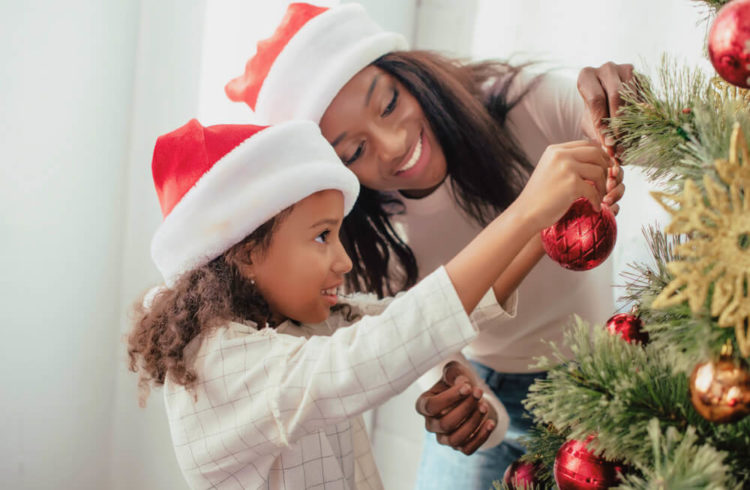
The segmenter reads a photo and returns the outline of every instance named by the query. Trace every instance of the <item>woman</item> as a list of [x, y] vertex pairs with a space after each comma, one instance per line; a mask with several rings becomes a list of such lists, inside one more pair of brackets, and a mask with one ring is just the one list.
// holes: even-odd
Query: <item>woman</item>
[[[271, 123], [301, 117], [319, 122], [323, 134], [362, 184], [359, 200], [343, 226], [343, 238], [354, 263], [348, 287], [384, 295], [408, 288], [462, 248], [488, 222], [515, 200], [535, 164], [573, 165], [581, 161], [581, 152], [594, 144], [581, 141], [586, 133], [614, 155], [613, 142], [602, 138], [603, 120], [619, 107], [618, 89], [632, 77], [632, 66], [610, 64], [582, 71], [578, 80], [580, 97], [572, 84], [552, 75], [533, 76], [524, 69], [499, 63], [462, 64], [429, 52], [409, 51], [401, 35], [381, 31], [357, 4], [347, 4], [329, 9], [293, 3], [273, 36], [259, 43], [256, 55], [248, 61], [245, 74], [226, 85], [229, 98], [249, 104], [259, 122]], [[488, 488], [523, 451], [515, 439], [529, 427], [520, 404], [534, 380], [544, 375], [529, 367], [535, 357], [549, 352], [542, 339], [560, 341], [562, 328], [573, 312], [590, 321], [602, 321], [611, 314], [610, 269], [606, 264], [586, 273], [571, 272], [545, 258], [538, 236], [528, 243], [493, 287], [495, 298], [508, 298], [485, 322], [496, 322], [499, 316], [512, 316], [501, 329], [485, 329], [465, 352], [470, 361], [461, 358], [433, 370], [416, 408], [425, 417], [427, 430], [438, 435], [426, 438], [418, 480], [419, 488]], [[604, 202], [615, 210], [624, 190], [621, 171], [613, 165]], [[478, 429], [506, 408], [512, 420], [507, 434], [498, 428], [487, 437]], [[485, 392], [481, 401], [458, 392], [461, 376]], [[469, 416], [479, 409], [486, 412], [484, 417]]]

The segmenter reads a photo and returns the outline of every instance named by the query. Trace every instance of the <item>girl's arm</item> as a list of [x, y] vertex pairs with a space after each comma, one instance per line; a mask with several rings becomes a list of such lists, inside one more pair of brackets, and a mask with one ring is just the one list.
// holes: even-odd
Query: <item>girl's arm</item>
[[548, 146], [519, 197], [501, 214], [486, 227], [460, 252], [446, 265], [446, 269], [467, 313], [472, 311], [489, 287], [494, 286], [503, 273], [509, 272], [508, 283], [520, 281], [527, 271], [528, 262], [534, 259], [533, 249], [524, 255], [527, 263], [510, 267], [513, 260], [531, 239], [545, 227], [550, 226], [563, 215], [574, 200], [581, 196], [586, 197], [597, 212], [601, 206], [601, 200], [606, 188], [606, 176], [610, 161], [608, 156], [599, 145], [583, 141]]
[[216, 330], [204, 340], [194, 365], [201, 381], [195, 388], [195, 396], [181, 387], [171, 386], [166, 395], [168, 413], [173, 430], [180, 431], [187, 427], [200, 427], [200, 436], [180, 450], [221, 455], [230, 447], [236, 452], [244, 449], [257, 456], [275, 454], [304, 435], [346, 420], [378, 405], [405, 389], [431, 367], [469, 344], [476, 336], [476, 329], [470, 321], [445, 269], [441, 267], [426, 277], [402, 296], [396, 299], [378, 316], [366, 316], [349, 328], [340, 328], [329, 336], [300, 337], [266, 329], [258, 331], [238, 324]]
[[493, 285], [493, 288], [497, 302], [502, 305], [518, 287], [526, 276], [541, 259], [545, 253], [543, 248], [540, 234], [536, 233], [529, 241]]

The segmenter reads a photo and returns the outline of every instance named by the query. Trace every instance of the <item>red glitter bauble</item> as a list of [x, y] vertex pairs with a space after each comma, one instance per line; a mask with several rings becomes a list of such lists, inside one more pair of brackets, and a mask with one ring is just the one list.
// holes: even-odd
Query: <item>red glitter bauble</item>
[[750, 0], [734, 0], [721, 8], [711, 27], [708, 38], [708, 49], [710, 60], [718, 74], [725, 80], [730, 83], [743, 88], [750, 88]]
[[540, 481], [538, 475], [540, 468], [539, 463], [535, 463], [516, 460], [506, 469], [503, 477], [503, 481], [511, 490], [524, 489], [532, 485], [540, 486]]
[[643, 322], [635, 315], [628, 313], [620, 313], [609, 318], [606, 323], [607, 330], [612, 334], [616, 334], [620, 336], [629, 343], [638, 342], [643, 344], [647, 344], [649, 340], [648, 332], [643, 330]]
[[554, 478], [560, 490], [575, 490], [606, 489], [617, 485], [619, 480], [618, 473], [622, 471], [622, 466], [616, 462], [611, 462], [596, 456], [585, 447], [592, 437], [591, 436], [584, 441], [571, 440], [562, 445], [557, 454], [554, 465]]
[[586, 198], [579, 198], [571, 206], [564, 216], [554, 225], [541, 231], [541, 236], [544, 249], [548, 256], [568, 269], [580, 271], [592, 269], [603, 262], [610, 254], [615, 244], [617, 232], [615, 217], [609, 208], [603, 203], [600, 212], [596, 212]]

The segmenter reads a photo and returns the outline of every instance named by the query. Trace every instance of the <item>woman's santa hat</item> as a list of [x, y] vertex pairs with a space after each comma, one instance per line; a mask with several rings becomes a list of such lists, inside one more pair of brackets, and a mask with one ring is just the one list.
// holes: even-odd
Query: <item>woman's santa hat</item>
[[274, 126], [238, 125], [221, 125], [204, 127], [195, 118], [182, 127], [158, 138], [155, 146], [152, 165], [153, 176], [164, 219], [153, 238], [151, 246], [152, 257], [168, 286], [172, 286], [179, 275], [209, 262], [242, 240], [261, 225], [284, 209], [318, 191], [330, 189], [340, 190], [344, 196], [345, 215], [351, 210], [359, 191], [359, 184], [354, 174], [345, 167], [321, 134], [317, 125], [308, 121], [294, 121]]
[[386, 53], [407, 49], [407, 41], [399, 34], [384, 31], [369, 18], [361, 5], [350, 3], [330, 8], [319, 7], [304, 3], [292, 3], [274, 34], [269, 38], [258, 43], [256, 54], [247, 62], [244, 74], [228, 83], [224, 89], [231, 100], [246, 103], [255, 111], [257, 121], [268, 124], [295, 119], [307, 119], [317, 123], [340, 89], [359, 71]]

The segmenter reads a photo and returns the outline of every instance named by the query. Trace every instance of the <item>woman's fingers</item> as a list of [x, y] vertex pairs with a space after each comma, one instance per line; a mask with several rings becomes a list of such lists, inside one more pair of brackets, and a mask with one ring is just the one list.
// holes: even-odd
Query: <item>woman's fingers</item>
[[459, 429], [464, 421], [476, 411], [479, 401], [472, 396], [466, 398], [455, 407], [442, 416], [438, 417], [431, 417], [426, 419], [425, 426], [426, 430], [438, 434], [443, 434], [447, 435], [452, 433]]
[[[587, 67], [581, 70], [578, 79], [578, 89], [585, 103], [589, 117], [598, 134], [602, 135], [606, 127], [606, 123], [603, 119], [615, 116], [623, 102], [619, 93], [623, 85], [633, 80], [633, 67], [630, 63], [620, 65], [609, 62], [597, 68]], [[614, 141], [607, 141], [601, 135], [599, 140], [607, 146], [613, 146]]]
[[456, 385], [449, 387], [440, 380], [436, 385], [441, 384], [446, 387], [443, 391], [437, 393], [432, 389], [424, 393], [417, 399], [416, 406], [417, 412], [426, 417], [433, 417], [438, 416], [446, 410], [450, 409], [458, 404], [471, 394], [472, 388], [467, 379], [460, 377], [456, 379]]
[[479, 407], [475, 407], [472, 411], [466, 414], [468, 417], [454, 431], [444, 434], [439, 435], [437, 439], [442, 444], [450, 446], [456, 449], [469, 442], [470, 437], [480, 426], [487, 415], [487, 408], [485, 402], [480, 402]]
[[496, 422], [490, 419], [485, 418], [481, 426], [469, 439], [459, 450], [466, 455], [472, 454], [481, 447], [481, 445], [485, 443], [489, 436], [496, 426]]

